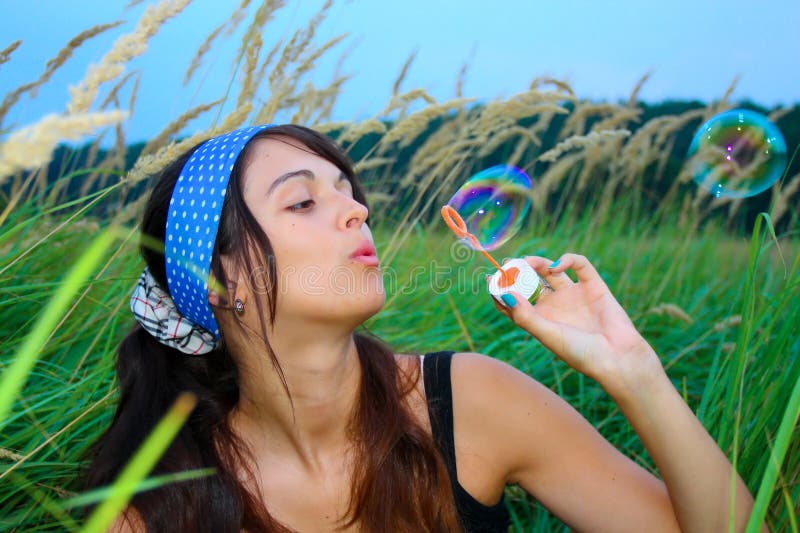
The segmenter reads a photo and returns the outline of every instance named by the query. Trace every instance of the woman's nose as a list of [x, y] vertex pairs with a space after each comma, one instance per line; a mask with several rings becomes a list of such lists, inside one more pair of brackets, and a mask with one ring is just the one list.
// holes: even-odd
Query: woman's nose
[[367, 207], [354, 199], [349, 199], [349, 203], [343, 215], [344, 227], [348, 229], [353, 227], [358, 228], [366, 221], [369, 213]]

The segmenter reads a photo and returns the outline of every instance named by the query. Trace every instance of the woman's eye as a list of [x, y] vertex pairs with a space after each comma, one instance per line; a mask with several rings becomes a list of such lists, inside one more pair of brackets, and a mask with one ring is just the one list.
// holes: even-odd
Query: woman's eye
[[313, 205], [314, 201], [309, 199], [295, 204], [288, 207], [289, 211], [300, 211], [308, 209]]

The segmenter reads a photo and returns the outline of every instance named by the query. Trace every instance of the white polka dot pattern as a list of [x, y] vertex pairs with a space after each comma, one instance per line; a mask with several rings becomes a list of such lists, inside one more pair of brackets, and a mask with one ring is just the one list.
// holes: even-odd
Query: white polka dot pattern
[[[185, 164], [174, 189], [168, 214], [165, 244], [165, 252], [169, 292], [180, 313], [194, 323], [201, 326], [219, 338], [219, 328], [207, 299], [212, 249], [217, 234], [219, 219], [228, 182], [233, 165], [242, 149], [253, 136], [271, 125], [260, 125], [240, 129], [208, 140], [197, 149]], [[215, 164], [215, 160], [225, 160], [231, 162], [226, 167], [223, 163]]]

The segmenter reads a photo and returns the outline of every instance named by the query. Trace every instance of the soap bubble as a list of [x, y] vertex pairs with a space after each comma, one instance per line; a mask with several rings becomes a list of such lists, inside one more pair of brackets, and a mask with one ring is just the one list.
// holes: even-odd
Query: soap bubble
[[482, 171], [468, 179], [449, 201], [448, 205], [455, 209], [464, 221], [469, 232], [476, 237], [486, 251], [490, 251], [502, 245], [518, 232], [530, 208], [530, 199], [531, 181], [525, 172], [518, 168], [508, 165], [498, 165]]
[[702, 125], [692, 140], [688, 153], [689, 170], [695, 182], [710, 192], [714, 197], [743, 198], [758, 194], [772, 186], [781, 176], [787, 164], [786, 145], [784, 139], [777, 127], [762, 114], [748, 110], [732, 110], [718, 114]]

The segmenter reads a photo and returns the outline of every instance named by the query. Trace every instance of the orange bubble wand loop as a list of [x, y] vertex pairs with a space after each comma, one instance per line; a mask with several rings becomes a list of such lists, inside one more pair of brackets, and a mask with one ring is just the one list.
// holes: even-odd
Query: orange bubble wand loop
[[466, 239], [474, 248], [482, 253], [488, 260], [488, 261], [500, 271], [502, 277], [500, 283], [501, 286], [511, 286], [514, 282], [515, 272], [507, 272], [484, 248], [475, 236], [469, 232], [463, 219], [457, 211], [451, 205], [444, 205], [441, 210], [441, 214], [446, 224], [459, 239]]

